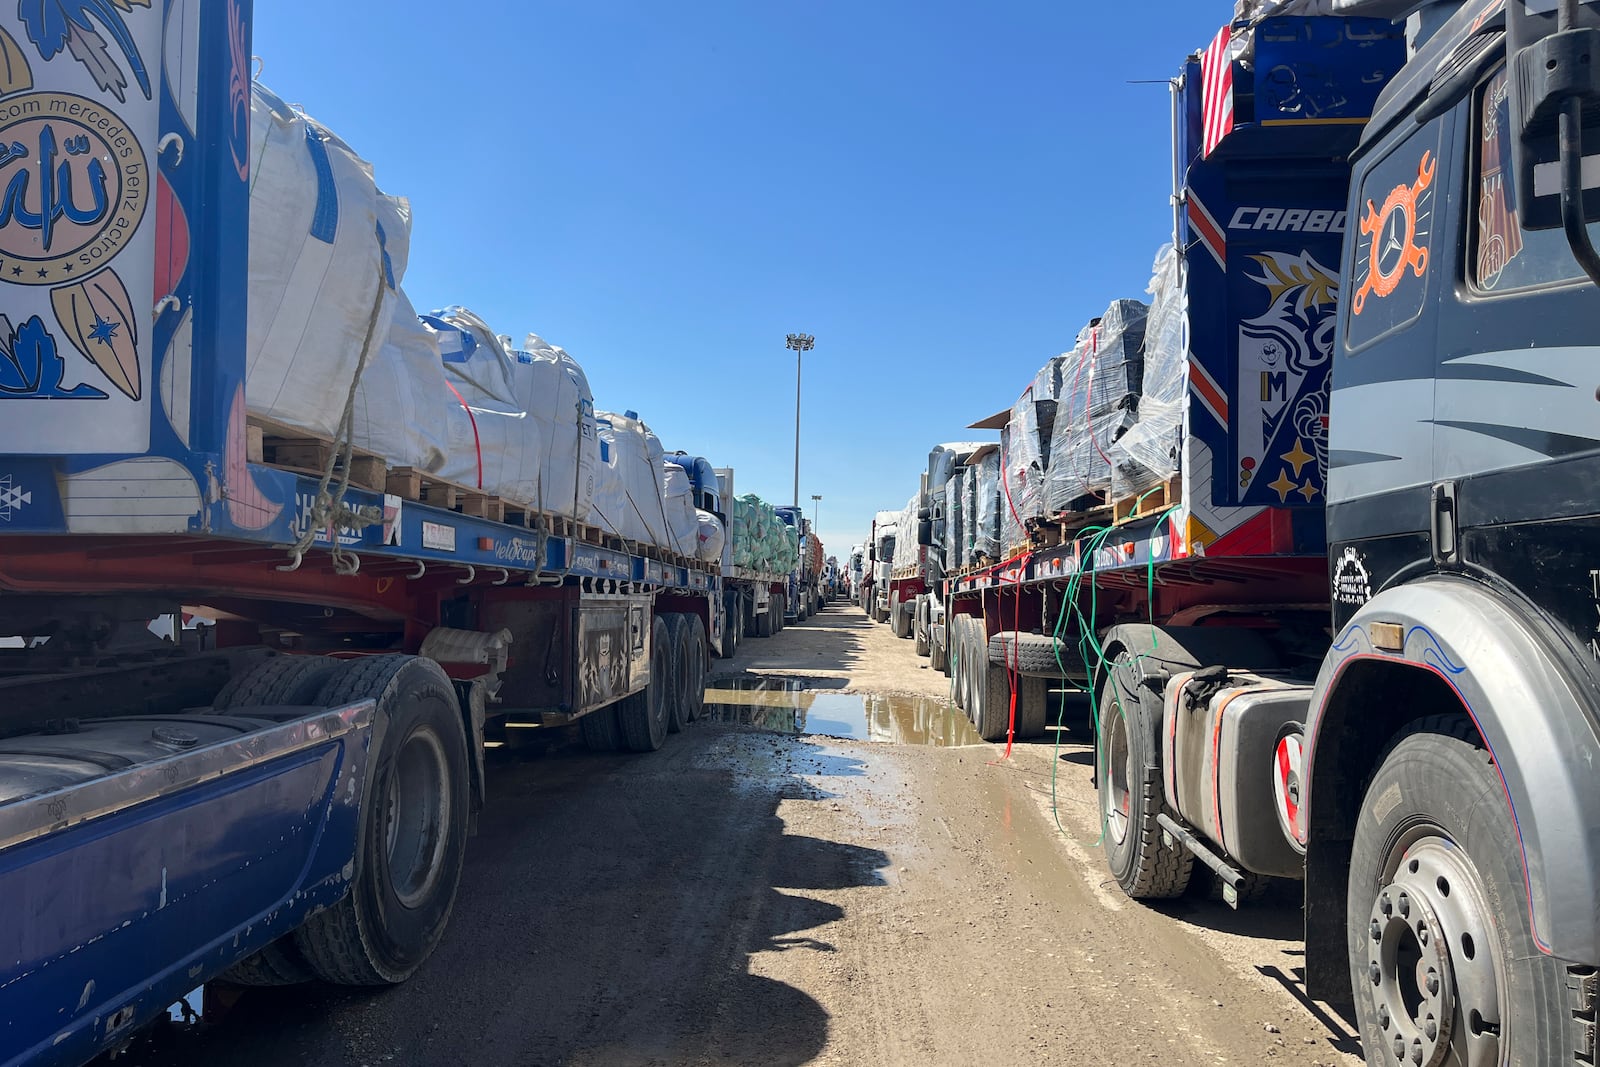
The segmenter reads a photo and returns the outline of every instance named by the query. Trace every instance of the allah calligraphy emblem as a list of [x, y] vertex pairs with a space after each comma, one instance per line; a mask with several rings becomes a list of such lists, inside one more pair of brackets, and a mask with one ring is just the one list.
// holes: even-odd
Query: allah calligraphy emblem
[[74, 281], [107, 265], [125, 248], [138, 228], [149, 203], [152, 181], [140, 141], [124, 120], [102, 103], [68, 93], [34, 93], [0, 100], [0, 280], [16, 284], [53, 286]]

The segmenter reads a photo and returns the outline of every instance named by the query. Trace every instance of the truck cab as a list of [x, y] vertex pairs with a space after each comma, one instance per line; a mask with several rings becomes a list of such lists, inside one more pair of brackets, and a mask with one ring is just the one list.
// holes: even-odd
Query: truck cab
[[1306, 854], [1308, 988], [1313, 996], [1353, 1000], [1371, 1063], [1391, 1045], [1422, 1062], [1589, 1062], [1595, 1054], [1595, 968], [1600, 965], [1600, 920], [1593, 903], [1600, 858], [1600, 644], [1595, 623], [1600, 604], [1600, 438], [1595, 414], [1600, 269], [1587, 230], [1600, 213], [1595, 181], [1600, 13], [1593, 4], [1484, 0], [1446, 5], [1343, 0], [1344, 11], [1412, 18], [1414, 57], [1383, 94], [1354, 156], [1333, 363], [1327, 517], [1334, 637], [1311, 696], [1296, 833]]

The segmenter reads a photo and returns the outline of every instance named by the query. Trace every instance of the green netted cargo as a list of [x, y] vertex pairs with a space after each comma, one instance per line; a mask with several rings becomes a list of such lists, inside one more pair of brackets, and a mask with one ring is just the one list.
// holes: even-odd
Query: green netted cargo
[[784, 574], [793, 570], [798, 559], [798, 550], [794, 531], [778, 517], [773, 507], [754, 494], [748, 494], [733, 501], [731, 524], [733, 565], [766, 574]]

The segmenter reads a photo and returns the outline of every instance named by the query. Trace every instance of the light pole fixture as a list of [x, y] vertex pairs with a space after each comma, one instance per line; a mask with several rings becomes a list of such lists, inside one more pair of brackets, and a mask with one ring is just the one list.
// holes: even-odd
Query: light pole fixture
[[822, 496], [818, 494], [812, 494], [811, 497], [814, 503], [813, 523], [814, 531], [816, 530], [819, 520], [819, 515], [820, 503]]
[[794, 487], [793, 497], [795, 510], [800, 509], [799, 479], [800, 453], [800, 413], [801, 391], [801, 369], [804, 352], [814, 348], [814, 335], [792, 333], [787, 335], [786, 348], [795, 351], [797, 355], [795, 442]]

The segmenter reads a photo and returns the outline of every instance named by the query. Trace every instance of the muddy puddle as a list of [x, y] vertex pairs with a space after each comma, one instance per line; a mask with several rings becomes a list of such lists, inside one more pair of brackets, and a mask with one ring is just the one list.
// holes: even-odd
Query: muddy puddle
[[738, 678], [713, 680], [705, 694], [707, 716], [717, 721], [747, 725], [793, 734], [813, 734], [901, 744], [946, 747], [982, 744], [966, 715], [948, 703], [931, 697], [836, 693], [805, 688], [808, 680], [796, 678]]

